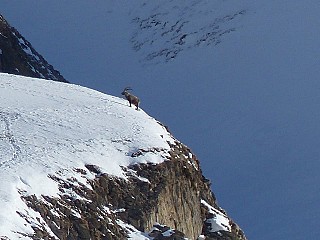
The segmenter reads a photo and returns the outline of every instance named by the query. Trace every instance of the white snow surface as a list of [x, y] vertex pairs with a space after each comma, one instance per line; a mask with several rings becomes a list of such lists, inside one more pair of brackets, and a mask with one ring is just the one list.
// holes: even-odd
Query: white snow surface
[[128, 239], [133, 240], [152, 240], [153, 238], [148, 236], [148, 234], [147, 233], [143, 233], [136, 229], [135, 227], [120, 220], [117, 221], [117, 222], [122, 228], [127, 230], [128, 232]]
[[210, 213], [214, 216], [211, 218], [206, 220], [206, 223], [210, 224], [210, 232], [217, 232], [221, 230], [231, 232], [230, 220], [229, 219], [223, 212], [207, 203], [206, 201], [202, 200], [201, 201], [201, 202], [204, 206], [208, 208], [209, 213]]
[[[0, 78], [0, 141], [0, 236], [6, 236], [12, 239], [18, 239], [16, 232], [33, 233], [31, 227], [15, 211], [19, 211], [30, 219], [37, 219], [36, 213], [28, 209], [20, 197], [19, 191], [25, 194], [34, 194], [39, 197], [43, 194], [56, 197], [58, 193], [57, 183], [47, 177], [51, 174], [58, 174], [61, 178], [75, 177], [75, 168], [86, 169], [84, 164], [91, 164], [99, 166], [102, 172], [121, 178], [126, 178], [121, 166], [125, 167], [132, 164], [152, 162], [156, 164], [164, 161], [167, 152], [170, 148], [168, 142], [174, 143], [173, 137], [153, 118], [148, 115], [142, 110], [137, 111], [129, 106], [126, 100], [89, 89], [80, 86], [1, 73]], [[156, 147], [164, 150], [160, 153], [149, 153], [132, 159], [131, 154], [139, 149], [147, 149]], [[85, 178], [78, 180], [85, 182]]]

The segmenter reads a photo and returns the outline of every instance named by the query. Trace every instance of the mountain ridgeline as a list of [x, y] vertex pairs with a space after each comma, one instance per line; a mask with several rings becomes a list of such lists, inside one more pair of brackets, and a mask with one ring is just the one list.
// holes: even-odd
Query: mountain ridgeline
[[2, 15], [0, 15], [0, 72], [32, 77], [44, 79], [48, 79], [63, 82], [67, 82], [67, 80], [44, 59], [32, 46], [17, 30], [9, 25]]
[[[0, 202], [7, 211], [0, 214], [0, 240], [26, 239], [97, 240], [126, 239], [181, 240], [185, 239], [214, 240], [246, 240], [245, 235], [236, 223], [219, 207], [212, 191], [210, 181], [203, 176], [199, 161], [189, 148], [172, 136], [166, 127], [140, 110], [131, 109], [125, 100], [99, 93], [95, 91], [70, 84], [62, 85], [58, 82], [67, 82], [25, 39], [0, 16], [0, 71], [14, 75], [0, 74], [0, 81], [4, 88], [0, 89], [1, 95], [15, 96], [16, 101], [8, 101], [8, 109], [0, 111], [0, 118], [3, 135], [0, 140], [2, 150], [0, 168], [1, 181], [0, 190]], [[52, 186], [56, 186], [57, 194], [52, 194]], [[42, 81], [34, 78], [39, 78], [58, 81]], [[37, 179], [42, 179], [50, 184], [46, 185]], [[29, 166], [34, 174], [26, 172]], [[160, 128], [158, 132], [154, 133], [154, 128]], [[23, 77], [15, 75], [28, 76], [32, 78]], [[150, 131], [146, 124], [150, 124]]]

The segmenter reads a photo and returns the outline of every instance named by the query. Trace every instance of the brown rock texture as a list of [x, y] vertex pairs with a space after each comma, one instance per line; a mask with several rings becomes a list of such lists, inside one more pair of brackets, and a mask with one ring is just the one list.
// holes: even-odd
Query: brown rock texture
[[[225, 240], [242, 240], [246, 239], [241, 229], [230, 219], [230, 231], [211, 232], [205, 223], [207, 218], [212, 217], [206, 208], [201, 203], [202, 199], [220, 211], [224, 211], [218, 207], [216, 200], [211, 190], [209, 181], [203, 177], [197, 158], [192, 154], [189, 148], [177, 141], [171, 147], [171, 151], [162, 164], [137, 164], [125, 169], [128, 179], [120, 179], [100, 172], [99, 166], [87, 165], [87, 170], [74, 169], [75, 173], [85, 178], [87, 174], [92, 173], [96, 176], [93, 180], [87, 180], [89, 185], [82, 184], [74, 178], [65, 180], [61, 179], [56, 175], [50, 177], [59, 183], [60, 193], [61, 198], [53, 198], [43, 195], [41, 199], [32, 196], [28, 196], [21, 192], [21, 196], [29, 207], [40, 214], [45, 224], [33, 225], [34, 234], [29, 236], [32, 239], [54, 239], [52, 232], [59, 239], [65, 240], [74, 239], [128, 239], [128, 229], [124, 228], [122, 224], [128, 224], [139, 231], [147, 233], [155, 239], [197, 239], [200, 234], [206, 239]], [[149, 151], [162, 151], [158, 149], [141, 150], [133, 157], [138, 157]], [[20, 213], [25, 220], [30, 222], [27, 216]]]

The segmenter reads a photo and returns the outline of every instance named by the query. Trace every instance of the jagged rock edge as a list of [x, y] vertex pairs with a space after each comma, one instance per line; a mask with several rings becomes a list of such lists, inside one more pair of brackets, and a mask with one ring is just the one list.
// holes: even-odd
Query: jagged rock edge
[[[19, 194], [31, 211], [38, 212], [42, 218], [30, 219], [27, 214], [17, 213], [28, 222], [33, 222], [34, 235], [21, 233], [22, 236], [27, 236], [33, 239], [66, 239], [65, 232], [72, 239], [78, 239], [81, 233], [82, 239], [92, 238], [96, 239], [126, 239], [129, 231], [119, 224], [119, 219], [125, 223], [133, 226], [141, 232], [147, 232], [153, 228], [155, 223], [164, 224], [177, 231], [181, 236], [195, 239], [201, 233], [208, 239], [246, 239], [240, 228], [230, 219], [231, 232], [225, 231], [211, 232], [207, 230], [205, 222], [210, 215], [207, 207], [203, 206], [200, 201], [205, 201], [218, 210], [225, 213], [217, 204], [215, 197], [210, 189], [210, 182], [203, 177], [198, 161], [189, 148], [177, 141], [171, 147], [170, 159], [160, 164], [136, 164], [124, 169], [130, 181], [102, 173], [98, 166], [86, 165], [86, 169], [74, 169], [75, 174], [85, 176], [90, 173], [96, 175], [94, 179], [87, 178], [88, 185], [83, 184], [75, 178], [61, 179], [58, 174], [49, 176], [59, 184], [60, 198], [54, 198], [47, 196], [36, 197], [35, 195], [26, 195], [22, 190]], [[183, 182], [189, 179], [188, 186], [176, 187], [177, 192], [187, 189], [188, 191], [192, 188], [197, 189], [199, 195], [197, 197], [200, 211], [197, 217], [189, 215], [188, 218], [199, 222], [191, 224], [177, 220], [179, 214], [178, 210], [166, 219], [167, 210], [159, 209], [160, 202], [159, 197], [168, 199], [169, 189], [175, 188], [172, 177], [182, 177], [178, 182]], [[176, 200], [181, 201], [181, 196], [187, 192], [179, 192]], [[163, 206], [169, 206], [166, 201]], [[194, 201], [191, 206], [194, 208]], [[178, 204], [188, 204], [180, 202]], [[141, 195], [137, 193], [146, 193]]]

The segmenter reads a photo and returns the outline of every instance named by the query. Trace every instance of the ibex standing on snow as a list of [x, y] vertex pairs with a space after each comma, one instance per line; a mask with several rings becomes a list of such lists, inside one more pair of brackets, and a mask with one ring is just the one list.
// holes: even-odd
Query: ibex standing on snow
[[126, 87], [121, 94], [124, 95], [129, 102], [131, 108], [131, 104], [134, 104], [136, 106], [136, 110], [140, 109], [139, 108], [139, 104], [140, 102], [139, 98], [128, 92], [128, 90], [133, 90], [130, 88]]

